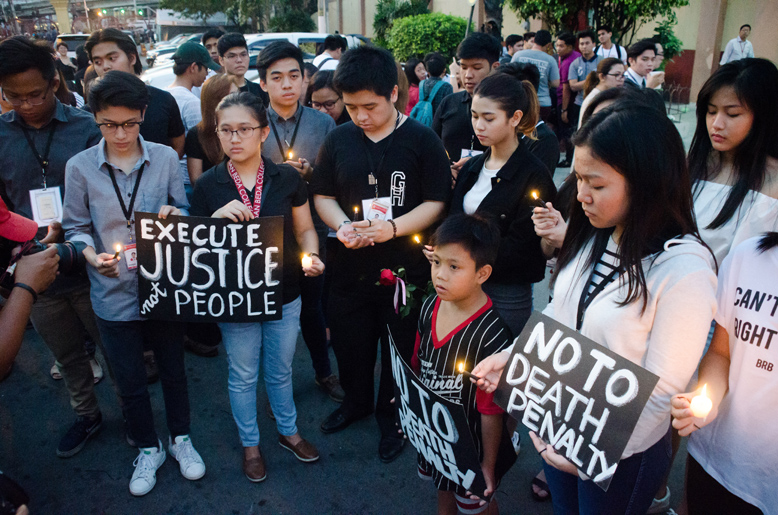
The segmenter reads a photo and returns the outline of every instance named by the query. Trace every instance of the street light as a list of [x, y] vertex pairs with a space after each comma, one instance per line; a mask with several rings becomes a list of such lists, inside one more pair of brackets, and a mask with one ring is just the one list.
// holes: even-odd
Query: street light
[[466, 32], [465, 37], [467, 37], [469, 33], [470, 27], [472, 24], [473, 16], [475, 7], [477, 0], [468, 0], [471, 6], [468, 24], [466, 28]]

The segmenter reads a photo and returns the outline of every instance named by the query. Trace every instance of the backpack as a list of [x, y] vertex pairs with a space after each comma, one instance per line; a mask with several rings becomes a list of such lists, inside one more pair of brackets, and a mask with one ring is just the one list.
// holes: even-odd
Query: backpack
[[[627, 57], [626, 52], [626, 50], [624, 50], [624, 57], [622, 57], [622, 51], [624, 48], [619, 45], [615, 43], [613, 43], [616, 48], [617, 48], [616, 55], [617, 53], [617, 58], [623, 61], [625, 61]], [[594, 54], [597, 55], [601, 47], [601, 45], [597, 45], [594, 50]]]
[[335, 59], [331, 57], [329, 57], [325, 59], [318, 65], [317, 69], [319, 70], [329, 61], [334, 60]]
[[419, 85], [419, 101], [413, 108], [409, 117], [431, 128], [433, 121], [433, 110], [432, 101], [443, 84], [442, 79], [435, 84], [430, 93], [429, 99], [424, 99], [424, 84], [427, 80], [423, 80]]

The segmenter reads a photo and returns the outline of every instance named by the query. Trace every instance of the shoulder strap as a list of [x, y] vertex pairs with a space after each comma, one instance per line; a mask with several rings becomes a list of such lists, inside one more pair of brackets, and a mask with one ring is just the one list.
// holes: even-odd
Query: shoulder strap
[[431, 102], [434, 98], [436, 94], [441, 88], [443, 85], [443, 81], [439, 80], [434, 86], [430, 93], [429, 99]]
[[325, 59], [319, 64], [317, 69], [320, 70], [321, 70], [322, 66], [329, 61], [335, 59], [331, 57], [329, 57]]
[[418, 87], [419, 91], [419, 97], [418, 101], [421, 102], [425, 101], [424, 94], [424, 87], [426, 80], [426, 79], [420, 82]]

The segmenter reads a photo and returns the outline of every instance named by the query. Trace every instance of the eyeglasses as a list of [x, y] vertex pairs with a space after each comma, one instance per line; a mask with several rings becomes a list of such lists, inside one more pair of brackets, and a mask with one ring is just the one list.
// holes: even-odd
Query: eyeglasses
[[238, 54], [231, 53], [227, 53], [223, 58], [228, 60], [243, 59], [247, 59], [249, 56], [248, 52], [242, 52]]
[[326, 101], [321, 103], [313, 101], [311, 102], [311, 106], [315, 109], [319, 109], [323, 108], [326, 110], [330, 110], [336, 105], [339, 100], [340, 102], [340, 97], [339, 99]]
[[4, 99], [10, 104], [15, 107], [19, 107], [25, 103], [31, 106], [38, 106], [44, 103], [50, 88], [49, 84], [44, 91], [40, 93], [29, 96], [25, 98], [17, 97], [13, 95], [10, 95], [4, 92], [2, 94]]
[[257, 127], [242, 127], [236, 130], [232, 130], [224, 128], [219, 129], [219, 128], [216, 129], [216, 133], [220, 139], [227, 140], [231, 139], [233, 134], [237, 134], [240, 139], [250, 138], [253, 134], [256, 129], [260, 129], [261, 125]]
[[142, 125], [143, 121], [130, 121], [119, 124], [115, 123], [96, 123], [97, 127], [106, 132], [110, 134], [114, 133], [121, 127], [125, 132], [129, 132]]
[[617, 81], [618, 80], [624, 77], [624, 73], [620, 73], [612, 74], [608, 73], [610, 74], [606, 74], [606, 75], [614, 77]]

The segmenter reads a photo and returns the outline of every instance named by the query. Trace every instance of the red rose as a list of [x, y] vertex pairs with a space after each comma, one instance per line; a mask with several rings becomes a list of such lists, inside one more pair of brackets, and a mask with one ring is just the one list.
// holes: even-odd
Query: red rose
[[379, 283], [385, 286], [392, 286], [396, 284], [397, 279], [395, 275], [392, 270], [388, 269], [383, 269], [380, 276]]

